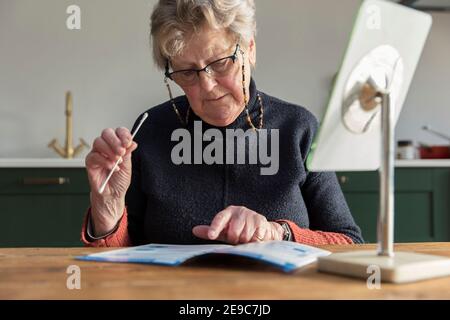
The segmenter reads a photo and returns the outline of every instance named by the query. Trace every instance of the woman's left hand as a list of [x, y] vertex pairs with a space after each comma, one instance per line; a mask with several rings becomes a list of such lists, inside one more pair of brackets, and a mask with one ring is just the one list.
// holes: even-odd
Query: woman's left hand
[[276, 222], [270, 222], [262, 215], [254, 211], [242, 206], [230, 206], [216, 214], [210, 226], [206, 225], [199, 225], [194, 227], [192, 231], [195, 236], [207, 240], [216, 240], [232, 244], [245, 243], [258, 241], [279, 240], [283, 240], [283, 228]]

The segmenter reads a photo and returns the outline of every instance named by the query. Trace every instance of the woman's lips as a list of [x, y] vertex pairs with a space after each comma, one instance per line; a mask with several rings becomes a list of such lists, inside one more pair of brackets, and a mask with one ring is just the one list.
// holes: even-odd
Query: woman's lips
[[224, 95], [217, 98], [210, 99], [206, 99], [207, 102], [216, 102], [222, 100], [225, 96], [226, 98], [227, 94]]

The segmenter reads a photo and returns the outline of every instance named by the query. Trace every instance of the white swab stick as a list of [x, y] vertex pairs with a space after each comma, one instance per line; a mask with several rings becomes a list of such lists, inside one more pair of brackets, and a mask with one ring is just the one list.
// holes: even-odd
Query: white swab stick
[[[118, 166], [122, 159], [122, 157], [120, 157], [116, 162], [114, 166], [111, 170], [109, 174], [101, 186], [98, 191], [100, 194], [103, 193], [104, 190], [108, 182]], [[148, 115], [148, 113], [145, 113], [142, 117], [140, 121], [140, 122], [132, 135], [131, 140], [133, 141], [134, 138], [136, 134], [145, 120], [147, 119]]]

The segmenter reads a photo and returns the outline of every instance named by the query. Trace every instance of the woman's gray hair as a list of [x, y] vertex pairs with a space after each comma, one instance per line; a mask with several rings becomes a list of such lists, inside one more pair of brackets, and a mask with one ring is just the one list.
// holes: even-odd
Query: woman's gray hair
[[194, 33], [198, 32], [204, 27], [210, 27], [216, 29], [223, 28], [237, 39], [241, 38], [241, 46], [248, 47], [250, 40], [256, 36], [255, 4], [253, 0], [159, 0], [154, 9], [151, 18], [151, 32], [153, 55], [156, 66], [164, 70], [167, 59], [178, 55], [182, 53], [190, 36]]

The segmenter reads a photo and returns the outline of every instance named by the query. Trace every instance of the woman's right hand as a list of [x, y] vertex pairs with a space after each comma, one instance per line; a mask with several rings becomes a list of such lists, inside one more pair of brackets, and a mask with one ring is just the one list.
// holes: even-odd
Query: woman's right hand
[[[131, 160], [131, 154], [137, 147], [136, 142], [132, 141], [130, 131], [126, 128], [121, 127], [115, 130], [110, 128], [103, 130], [101, 136], [96, 138], [94, 141], [92, 149], [86, 156], [85, 161], [91, 192], [91, 217], [94, 227], [95, 236], [100, 236], [106, 234], [114, 228], [122, 216], [125, 206], [125, 195], [131, 182], [132, 167]], [[117, 161], [122, 156], [122, 161], [117, 167], [107, 184], [101, 195], [98, 190]]]

